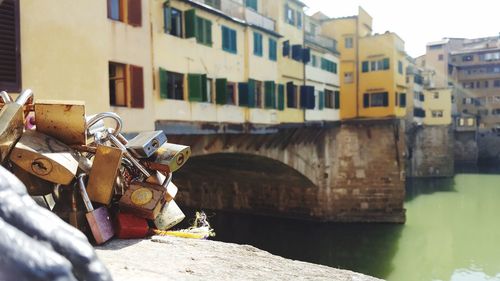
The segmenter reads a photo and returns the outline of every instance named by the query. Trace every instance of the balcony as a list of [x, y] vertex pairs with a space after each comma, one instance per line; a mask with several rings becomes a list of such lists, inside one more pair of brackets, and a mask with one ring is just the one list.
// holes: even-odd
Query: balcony
[[212, 7], [231, 17], [237, 18], [245, 21], [249, 24], [257, 26], [270, 31], [275, 31], [275, 21], [272, 19], [260, 14], [252, 9], [246, 8], [243, 0], [192, 0]]
[[336, 40], [326, 37], [309, 33], [305, 33], [305, 41], [319, 46], [324, 48], [332, 52], [337, 53], [338, 53], [337, 48], [337, 44]]

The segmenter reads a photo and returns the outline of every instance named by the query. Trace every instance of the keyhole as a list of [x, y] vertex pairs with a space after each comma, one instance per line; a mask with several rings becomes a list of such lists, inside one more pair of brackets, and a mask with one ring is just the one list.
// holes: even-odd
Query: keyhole
[[49, 160], [43, 158], [40, 158], [36, 159], [32, 162], [31, 167], [32, 171], [36, 174], [42, 176], [49, 174], [52, 170], [52, 165]]

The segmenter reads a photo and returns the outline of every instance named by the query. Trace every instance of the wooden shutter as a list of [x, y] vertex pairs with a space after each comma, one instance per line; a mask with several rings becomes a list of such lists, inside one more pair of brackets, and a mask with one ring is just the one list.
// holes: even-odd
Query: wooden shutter
[[227, 103], [227, 79], [216, 79], [216, 104], [218, 104], [222, 105]]
[[141, 26], [142, 24], [142, 10], [141, 1], [143, 0], [128, 0], [128, 24], [132, 25], [133, 26]]
[[274, 81], [266, 81], [264, 82], [265, 88], [265, 108], [275, 108], [275, 85]]
[[0, 6], [0, 91], [3, 90], [15, 92], [20, 91], [21, 85], [20, 35], [19, 32], [19, 0], [4, 0]]
[[370, 105], [370, 95], [366, 93], [363, 96], [363, 106], [364, 108], [368, 108]]
[[134, 108], [144, 108], [144, 93], [143, 72], [143, 68], [141, 67], [131, 65], [130, 68], [131, 86], [130, 84], [131, 92], [131, 107]]
[[319, 102], [318, 106], [319, 110], [325, 109], [324, 108], [324, 104], [325, 96], [324, 91], [319, 91], [318, 96], [319, 94]]
[[188, 74], [188, 86], [189, 100], [191, 101], [195, 101], [200, 102], [203, 100], [202, 81], [202, 75], [200, 74]]
[[388, 58], [384, 58], [386, 59], [383, 59], [383, 69], [385, 70], [389, 70], [390, 68], [390, 62]]
[[204, 32], [206, 39], [206, 44], [211, 45], [212, 45], [212, 22], [208, 20], [205, 20], [204, 28]]
[[300, 108], [306, 108], [308, 100], [307, 99], [307, 87], [305, 86], [300, 86]]
[[239, 102], [239, 106], [248, 106], [248, 83], [239, 83], [238, 86]]
[[201, 89], [202, 101], [204, 102], [208, 102], [208, 95], [207, 80], [207, 76], [206, 74], [202, 74], [201, 77]]
[[290, 45], [288, 40], [283, 42], [283, 48], [282, 53], [283, 57], [288, 57], [290, 52]]
[[406, 93], [401, 93], [400, 96], [400, 107], [402, 108], [406, 107]]
[[292, 48], [292, 59], [296, 60], [297, 61], [302, 61], [302, 46], [300, 45], [293, 45]]
[[278, 110], [283, 111], [285, 108], [285, 100], [284, 89], [284, 85], [280, 84], [278, 86]]
[[252, 79], [249, 79], [248, 84], [248, 107], [253, 108], [257, 107], [256, 106], [256, 81]]
[[305, 48], [303, 49], [302, 50], [302, 62], [306, 64], [309, 62], [310, 62], [311, 58], [311, 50], [309, 48]]
[[306, 103], [305, 107], [308, 109], [314, 109], [315, 107], [315, 98], [314, 93], [315, 89], [314, 86], [306, 86]]
[[[166, 69], [160, 68], [159, 72], [160, 94], [160, 98], [165, 99], [169, 98], [168, 97], [168, 77]], [[174, 94], [173, 92], [172, 94]]]
[[296, 106], [295, 100], [296, 98], [296, 94], [294, 90], [294, 86], [293, 82], [289, 82], [287, 83], [286, 84], [287, 102], [287, 107], [291, 108], [295, 108]]
[[335, 99], [335, 104], [334, 108], [336, 109], [340, 109], [340, 93], [339, 91], [335, 91], [334, 95]]
[[172, 26], [171, 9], [165, 2], [163, 6], [164, 16], [164, 32], [169, 34], [172, 28]]
[[196, 13], [194, 9], [190, 9], [192, 10], [187, 10], [185, 13], [185, 18], [184, 16], [185, 22], [185, 37], [187, 38], [191, 38], [196, 37]]

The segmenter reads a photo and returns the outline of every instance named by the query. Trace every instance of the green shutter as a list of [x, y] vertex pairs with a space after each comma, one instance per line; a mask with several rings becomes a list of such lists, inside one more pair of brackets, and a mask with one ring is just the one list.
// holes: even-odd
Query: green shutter
[[199, 102], [203, 101], [203, 96], [202, 75], [198, 74], [188, 74], [188, 84], [189, 90], [188, 88], [189, 96], [189, 100], [191, 101], [195, 101]]
[[212, 45], [212, 22], [208, 20], [205, 20], [205, 24], [204, 26], [206, 38], [206, 44], [211, 45]]
[[257, 107], [256, 106], [256, 96], [255, 98], [256, 90], [256, 81], [252, 79], [249, 79], [248, 84], [248, 107], [253, 108]]
[[202, 75], [201, 76], [201, 89], [202, 101], [204, 102], [208, 102], [207, 91], [207, 76], [208, 75], [204, 74]]
[[204, 19], [200, 18], [201, 17], [196, 17], [196, 30], [195, 34], [197, 43], [201, 43], [204, 44], [206, 40], [205, 41], [204, 26]]
[[383, 69], [386, 70], [390, 69], [390, 62], [388, 58], [384, 58], [386, 59], [383, 59]]
[[185, 18], [185, 34], [186, 38], [191, 38], [196, 37], [196, 28], [197, 22], [196, 18], [196, 13], [194, 9], [192, 9], [187, 11], [186, 11], [184, 16]]
[[216, 103], [221, 105], [226, 104], [227, 100], [227, 79], [216, 79]]
[[275, 85], [274, 81], [266, 81], [264, 82], [265, 88], [265, 108], [276, 108], [275, 103]]
[[282, 111], [285, 107], [285, 99], [284, 90], [284, 86], [283, 84], [279, 84], [278, 87], [278, 109]]
[[335, 91], [335, 104], [334, 108], [336, 109], [340, 109], [340, 93], [339, 91]]
[[160, 91], [160, 97], [163, 99], [167, 99], [168, 97], [168, 78], [166, 69], [160, 68], [159, 73]]
[[319, 91], [319, 106], [318, 104], [319, 110], [325, 109], [324, 108], [324, 104], [325, 96], [324, 91]]

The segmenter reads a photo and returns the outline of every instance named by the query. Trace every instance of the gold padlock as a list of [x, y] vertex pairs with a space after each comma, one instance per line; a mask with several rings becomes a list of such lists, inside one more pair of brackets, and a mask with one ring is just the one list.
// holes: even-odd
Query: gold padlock
[[10, 155], [10, 160], [22, 169], [34, 175], [50, 182], [68, 185], [75, 177], [78, 169], [79, 161], [79, 157], [78, 153], [56, 139], [36, 131], [31, 130], [27, 130], [15, 146]]
[[34, 196], [44, 196], [50, 194], [54, 189], [54, 183], [47, 181], [35, 176], [20, 168], [16, 165], [12, 165], [12, 172], [26, 187], [29, 195]]
[[107, 205], [109, 205], [113, 196], [114, 188], [119, 167], [121, 163], [123, 151], [118, 148], [108, 146], [98, 145], [94, 159], [87, 186], [87, 192], [91, 201]]
[[81, 101], [74, 101], [44, 100], [35, 102], [35, 121], [37, 131], [53, 137], [63, 142], [68, 145], [85, 145], [87, 140], [86, 133], [85, 102]]
[[144, 159], [140, 159], [141, 163], [148, 168], [155, 170], [160, 171], [167, 173], [173, 173], [185, 164], [189, 158], [191, 154], [191, 150], [189, 146], [182, 145], [170, 143], [164, 143], [151, 157]]

